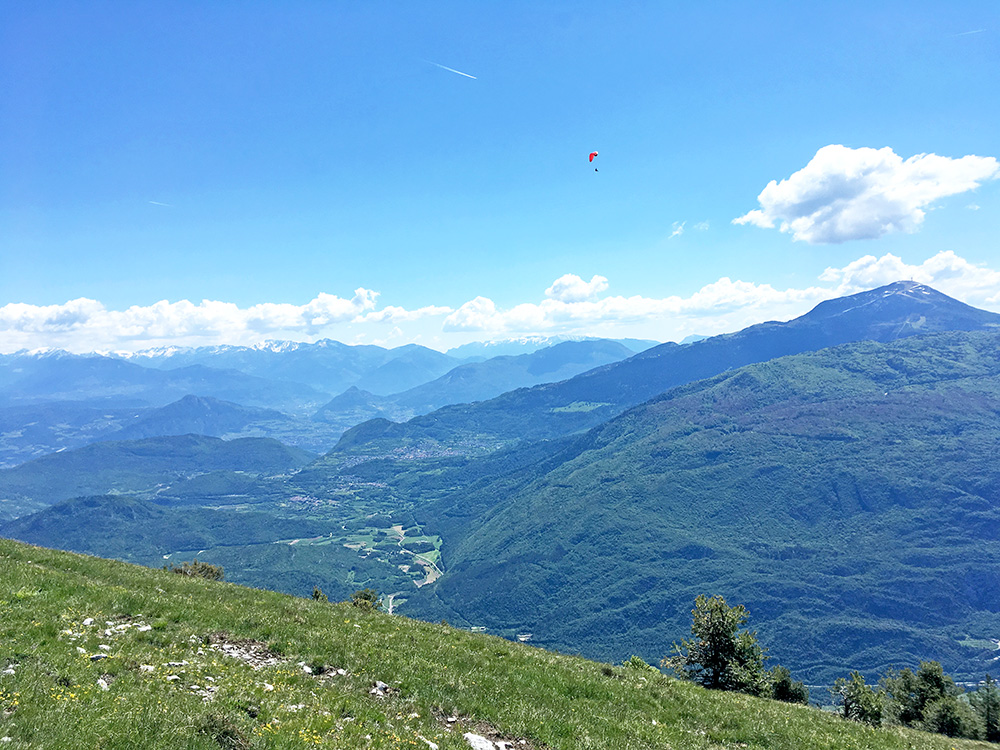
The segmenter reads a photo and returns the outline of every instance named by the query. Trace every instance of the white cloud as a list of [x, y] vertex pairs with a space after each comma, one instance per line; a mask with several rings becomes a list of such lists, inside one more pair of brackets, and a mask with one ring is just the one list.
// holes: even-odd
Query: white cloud
[[595, 274], [589, 282], [571, 273], [559, 277], [537, 299], [503, 308], [486, 296], [476, 296], [455, 309], [444, 305], [429, 305], [410, 310], [393, 304], [378, 309], [378, 293], [361, 287], [349, 299], [323, 293], [304, 304], [264, 303], [245, 308], [229, 302], [206, 300], [196, 304], [186, 300], [111, 310], [96, 300], [82, 298], [59, 305], [10, 304], [0, 307], [0, 352], [50, 347], [79, 352], [102, 350], [132, 351], [166, 345], [256, 344], [266, 338], [305, 341], [327, 336], [344, 342], [393, 345], [422, 340], [445, 349], [474, 340], [556, 334], [679, 340], [690, 334], [712, 335], [736, 330], [768, 320], [786, 320], [804, 313], [821, 301], [909, 278], [924, 283], [967, 303], [989, 309], [1000, 309], [1000, 271], [970, 262], [952, 251], [943, 251], [917, 264], [908, 263], [896, 255], [866, 255], [841, 267], [826, 268], [813, 286], [781, 289], [765, 283], [722, 277], [683, 295], [654, 296], [609, 294], [609, 279]]
[[579, 276], [572, 274], [565, 274], [556, 280], [550, 287], [545, 290], [545, 296], [554, 299], [564, 302], [578, 302], [593, 298], [597, 294], [607, 289], [608, 281], [604, 276], [594, 275], [590, 282], [586, 282]]
[[662, 298], [611, 296], [600, 298], [555, 298], [546, 290], [547, 298], [538, 303], [523, 303], [506, 310], [500, 309], [490, 298], [478, 297], [464, 304], [444, 321], [444, 331], [480, 332], [490, 336], [541, 333], [576, 333], [590, 335], [631, 335], [611, 332], [617, 327], [640, 326], [664, 331], [659, 338], [668, 338], [668, 327], [709, 318], [715, 319], [714, 323], [699, 324], [718, 332], [721, 319], [722, 330], [729, 330], [758, 321], [762, 309], [770, 308], [776, 310], [790, 305], [796, 309], [804, 303], [820, 301], [830, 294], [822, 288], [780, 291], [768, 285], [734, 280], [725, 277], [703, 287], [689, 297], [671, 296]]
[[710, 227], [710, 223], [707, 219], [706, 221], [699, 222], [694, 225], [694, 229], [701, 231], [707, 231]]
[[381, 310], [369, 312], [358, 318], [356, 322], [373, 323], [398, 323], [409, 322], [428, 317], [434, 317], [448, 314], [453, 312], [452, 308], [445, 306], [433, 306], [433, 305], [411, 310], [396, 306], [387, 306]]
[[925, 284], [967, 303], [980, 306], [994, 304], [1000, 292], [1000, 272], [973, 264], [951, 251], [942, 251], [918, 265], [910, 265], [895, 255], [887, 254], [879, 258], [867, 255], [841, 268], [827, 268], [819, 277], [821, 281], [836, 284], [831, 290], [838, 296], [854, 293], [900, 280], [909, 279]]
[[77, 351], [108, 349], [132, 349], [167, 344], [196, 345], [222, 343], [255, 343], [265, 336], [283, 333], [298, 338], [320, 334], [330, 325], [348, 322], [375, 307], [377, 293], [360, 287], [350, 300], [323, 293], [304, 305], [280, 303], [263, 303], [243, 309], [232, 303], [208, 300], [196, 304], [186, 300], [171, 303], [165, 300], [146, 306], [133, 306], [123, 311], [108, 310], [98, 301], [82, 298], [59, 305], [39, 306], [17, 303], [0, 306], [0, 351], [13, 351], [21, 348], [56, 347]]
[[892, 231], [915, 232], [924, 220], [925, 210], [936, 200], [975, 189], [984, 181], [1000, 176], [1000, 165], [994, 157], [966, 156], [956, 159], [930, 154], [919, 154], [904, 160], [889, 147], [852, 149], [841, 145], [829, 145], [820, 149], [806, 166], [780, 182], [771, 181], [757, 197], [761, 207], [733, 220], [734, 224], [751, 224], [763, 228], [778, 227], [781, 232], [791, 233], [794, 239], [814, 244], [835, 243], [861, 239], [873, 239]]
[[668, 238], [669, 239], [683, 235], [686, 221], [681, 222], [675, 221], [672, 224], [672, 231]]
[[495, 303], [488, 298], [478, 296], [464, 304], [457, 310], [446, 318], [443, 325], [446, 331], [463, 330], [490, 330], [498, 326], [497, 321], [498, 312]]
[[777, 289], [771, 285], [722, 277], [687, 296], [645, 297], [640, 295], [579, 299], [554, 299], [551, 295], [537, 303], [523, 303], [504, 310], [491, 300], [480, 296], [466, 303], [444, 321], [443, 331], [453, 333], [463, 332], [489, 338], [503, 336], [557, 333], [624, 337], [629, 335], [676, 341], [691, 333], [707, 335], [737, 330], [767, 320], [786, 320], [803, 314], [821, 301], [912, 278], [968, 303], [988, 308], [1000, 306], [1000, 272], [971, 263], [950, 251], [943, 251], [915, 266], [889, 253], [879, 258], [867, 255], [840, 268], [827, 268], [819, 277], [820, 284], [803, 288]]

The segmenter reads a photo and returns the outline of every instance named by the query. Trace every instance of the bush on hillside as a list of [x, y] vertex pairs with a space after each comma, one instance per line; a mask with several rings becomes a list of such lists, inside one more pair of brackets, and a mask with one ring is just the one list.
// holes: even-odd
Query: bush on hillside
[[660, 674], [660, 670], [644, 661], [641, 657], [634, 655], [622, 663], [623, 668], [631, 669], [642, 672], [648, 672]]
[[378, 593], [373, 588], [366, 588], [354, 592], [351, 596], [351, 604], [356, 607], [364, 611], [373, 611], [380, 608], [382, 601]]
[[195, 558], [192, 562], [184, 561], [179, 565], [174, 565], [164, 566], [164, 569], [174, 573], [191, 577], [197, 577], [209, 580], [219, 581], [224, 579], [224, 571], [223, 567], [199, 561]]
[[935, 661], [921, 662], [915, 673], [908, 668], [898, 671], [889, 671], [881, 680], [882, 690], [886, 697], [886, 715], [890, 722], [950, 736], [977, 739], [985, 736], [991, 721], [996, 725], [996, 715], [1000, 699], [991, 677], [983, 688], [983, 695], [969, 700], [965, 699], [962, 688], [956, 685], [953, 679], [944, 673], [941, 664]]
[[973, 739], [980, 739], [984, 733], [981, 720], [971, 705], [965, 701], [955, 696], [948, 695], [931, 702], [925, 707], [922, 728], [926, 731], [942, 734], [952, 737], [959, 737]]
[[802, 681], [796, 681], [791, 678], [790, 671], [785, 667], [778, 665], [771, 670], [770, 677], [772, 688], [772, 697], [777, 700], [789, 703], [796, 703], [808, 705], [809, 699], [809, 690]]

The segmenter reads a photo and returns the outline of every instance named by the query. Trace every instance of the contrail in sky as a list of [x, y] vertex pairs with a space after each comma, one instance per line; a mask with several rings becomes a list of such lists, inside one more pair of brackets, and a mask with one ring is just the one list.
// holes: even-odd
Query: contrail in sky
[[973, 30], [965, 32], [954, 34], [951, 36], [962, 36], [976, 34], [984, 32], [988, 30], [984, 28], [984, 29]]
[[171, 204], [164, 203], [156, 201], [150, 200], [149, 199], [148, 203], [154, 205], [168, 207], [172, 207]]
[[428, 60], [424, 60], [427, 62], [440, 68], [472, 79], [477, 80], [477, 77], [463, 72], [438, 63]]

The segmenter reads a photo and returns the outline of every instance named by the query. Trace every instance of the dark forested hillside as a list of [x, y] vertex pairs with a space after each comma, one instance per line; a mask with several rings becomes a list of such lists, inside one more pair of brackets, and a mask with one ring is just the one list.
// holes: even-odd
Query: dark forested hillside
[[681, 633], [694, 595], [706, 592], [745, 602], [777, 658], [816, 680], [831, 680], [844, 665], [875, 671], [905, 660], [940, 659], [959, 671], [980, 669], [993, 654], [967, 645], [1000, 634], [1000, 541], [1000, 472], [993, 458], [1000, 444], [1000, 333], [952, 333], [919, 337], [887, 344], [858, 343], [746, 367], [673, 390], [580, 437], [554, 464], [544, 462], [431, 506], [445, 540], [447, 573], [437, 585], [438, 603], [475, 624], [532, 632], [536, 642], [600, 656], [631, 652], [658, 658]]
[[196, 553], [206, 548], [267, 544], [307, 535], [314, 536], [331, 532], [331, 525], [302, 519], [290, 520], [259, 512], [229, 512], [203, 508], [174, 508], [160, 506], [149, 501], [123, 495], [74, 498], [57, 504], [43, 512], [0, 524], [3, 535], [42, 546], [62, 548], [71, 551], [102, 555], [128, 561], [157, 566], [170, 559], [170, 552]]

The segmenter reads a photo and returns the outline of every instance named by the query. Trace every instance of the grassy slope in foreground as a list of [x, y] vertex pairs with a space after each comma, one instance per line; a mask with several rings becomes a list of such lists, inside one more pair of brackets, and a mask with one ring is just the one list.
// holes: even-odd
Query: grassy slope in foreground
[[[443, 749], [467, 747], [462, 732], [492, 730], [524, 747], [627, 749], [654, 748], [872, 748], [983, 748], [995, 746], [902, 730], [875, 730], [808, 708], [732, 694], [714, 693], [668, 678], [556, 654], [495, 638], [426, 623], [221, 583], [214, 583], [124, 564], [0, 540], [0, 734], [9, 748], [297, 748], [307, 746], [339, 748], [425, 748], [425, 737]], [[215, 649], [221, 641], [246, 646], [248, 639], [265, 644], [284, 661], [258, 670]], [[347, 674], [319, 677], [306, 674], [298, 662], [343, 668]], [[369, 692], [376, 679], [391, 685], [390, 695], [380, 698]], [[441, 716], [459, 716], [448, 732]]]

